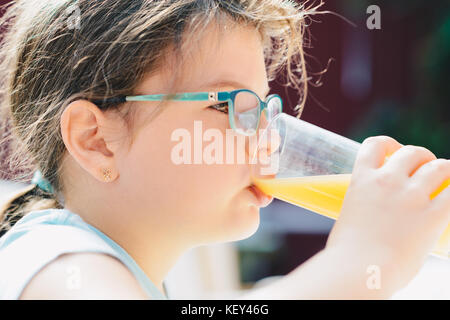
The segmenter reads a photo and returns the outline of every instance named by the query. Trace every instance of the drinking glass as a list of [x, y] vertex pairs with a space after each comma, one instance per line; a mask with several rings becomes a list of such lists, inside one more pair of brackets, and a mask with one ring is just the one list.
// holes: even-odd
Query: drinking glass
[[[273, 119], [259, 136], [257, 144], [252, 157], [252, 178], [254, 183], [262, 192], [273, 197], [307, 209], [333, 219], [338, 219], [346, 192], [349, 185], [356, 157], [361, 144], [352, 140], [282, 112]], [[450, 224], [439, 240], [431, 254], [448, 259], [450, 250]], [[430, 195], [431, 200], [444, 189], [450, 185], [450, 178]], [[387, 162], [390, 155], [386, 155]]]

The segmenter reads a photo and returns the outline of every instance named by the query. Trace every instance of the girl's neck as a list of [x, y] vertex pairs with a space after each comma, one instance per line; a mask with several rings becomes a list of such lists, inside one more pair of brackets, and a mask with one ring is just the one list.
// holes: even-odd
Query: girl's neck
[[[138, 222], [134, 225], [129, 221], [124, 221], [122, 214], [119, 221], [113, 218], [119, 216], [108, 210], [108, 215], [102, 215], [100, 209], [90, 210], [83, 208], [76, 207], [66, 203], [65, 208], [81, 216], [84, 221], [101, 231], [125, 250], [153, 283], [159, 289], [161, 293], [165, 294], [163, 282], [166, 276], [183, 252], [189, 248], [181, 248], [179, 244], [183, 241], [176, 241], [175, 236], [171, 236], [162, 230], [164, 228], [155, 228], [155, 230], [140, 230]], [[103, 218], [107, 216], [108, 219]]]

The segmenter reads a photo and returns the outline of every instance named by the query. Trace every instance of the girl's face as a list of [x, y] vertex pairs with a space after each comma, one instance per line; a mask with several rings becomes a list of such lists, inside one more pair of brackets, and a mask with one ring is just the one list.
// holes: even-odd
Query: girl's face
[[[129, 150], [125, 148], [116, 155], [119, 187], [127, 203], [129, 213], [139, 222], [138, 226], [144, 232], [157, 226], [162, 230], [166, 230], [168, 235], [179, 238], [191, 245], [220, 241], [235, 240], [247, 237], [255, 232], [259, 224], [259, 207], [268, 204], [268, 199], [263, 205], [251, 189], [250, 169], [248, 164], [239, 164], [236, 160], [231, 164], [226, 164], [226, 153], [232, 150], [226, 144], [226, 130], [230, 128], [227, 114], [207, 107], [218, 103], [205, 101], [168, 101], [152, 120], [145, 122], [152, 114], [159, 102], [135, 102], [134, 107], [139, 108], [136, 126], [142, 125], [137, 133]], [[182, 82], [176, 92], [224, 91], [244, 88], [252, 90], [264, 100], [268, 92], [268, 83], [262, 45], [259, 33], [253, 27], [237, 27], [228, 29], [218, 41], [218, 32], [215, 25], [210, 27], [205, 36], [191, 52], [182, 71]], [[206, 164], [202, 157], [200, 164], [194, 164], [194, 154], [200, 150], [205, 153], [212, 140], [201, 136], [209, 129], [217, 129], [222, 135], [224, 164]], [[136, 89], [136, 95], [167, 93], [173, 71], [169, 66], [161, 71], [144, 79]], [[180, 144], [182, 139], [190, 151], [191, 164], [176, 164], [174, 155], [180, 155]], [[173, 136], [182, 131], [182, 138]], [[203, 146], [193, 146], [200, 141]], [[234, 153], [238, 152], [235, 142]], [[211, 83], [220, 83], [217, 85], [207, 85]], [[226, 82], [240, 83], [234, 85]]]

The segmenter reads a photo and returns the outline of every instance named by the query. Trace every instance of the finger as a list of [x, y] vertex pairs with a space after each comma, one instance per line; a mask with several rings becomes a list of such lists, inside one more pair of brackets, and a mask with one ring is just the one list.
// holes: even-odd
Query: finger
[[409, 177], [413, 175], [416, 171], [419, 168], [426, 163], [433, 160], [437, 159], [435, 155], [429, 150], [423, 147], [418, 146], [406, 145], [401, 148], [392, 155], [383, 167], [383, 168], [392, 172], [402, 173]]
[[[416, 171], [411, 178], [411, 182], [419, 185], [423, 187], [423, 192], [425, 192], [429, 195], [436, 191], [436, 193], [439, 193], [439, 189], [446, 181], [450, 181], [450, 160], [442, 159], [436, 159], [438, 160], [433, 160], [426, 163], [419, 168]], [[432, 195], [435, 196], [435, 194]]]
[[438, 215], [441, 215], [442, 219], [448, 223], [450, 223], [450, 187], [448, 183], [446, 183], [447, 187], [440, 192], [432, 201], [432, 204], [434, 208]]
[[355, 166], [362, 167], [371, 168], [376, 169], [382, 166], [385, 161], [386, 156], [390, 155], [402, 147], [403, 145], [398, 142], [394, 139], [388, 136], [373, 136], [375, 137], [370, 137], [364, 140], [358, 152], [357, 157], [355, 161]]

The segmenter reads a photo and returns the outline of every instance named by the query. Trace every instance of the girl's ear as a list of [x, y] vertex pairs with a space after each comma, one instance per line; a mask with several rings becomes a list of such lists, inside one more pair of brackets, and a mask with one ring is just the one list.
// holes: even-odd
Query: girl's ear
[[[76, 100], [68, 105], [61, 116], [60, 127], [63, 141], [69, 153], [79, 165], [99, 181], [113, 181], [118, 175], [116, 164], [116, 156], [119, 146], [116, 135], [120, 132], [121, 124], [117, 117], [109, 117], [94, 104], [86, 100]], [[105, 175], [105, 170], [109, 173]]]

